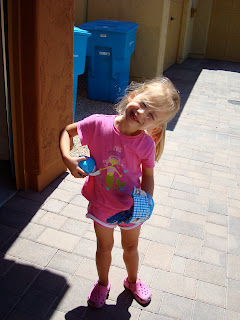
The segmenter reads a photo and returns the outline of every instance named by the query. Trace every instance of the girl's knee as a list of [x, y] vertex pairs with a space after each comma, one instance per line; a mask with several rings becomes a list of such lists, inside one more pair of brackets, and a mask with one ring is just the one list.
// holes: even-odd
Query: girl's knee
[[135, 242], [126, 242], [128, 243], [122, 242], [122, 247], [124, 251], [124, 252], [131, 253], [136, 252], [138, 248], [138, 242], [134, 241]]
[[104, 241], [97, 241], [97, 251], [100, 252], [111, 252], [114, 244], [113, 240], [112, 242], [105, 243]]

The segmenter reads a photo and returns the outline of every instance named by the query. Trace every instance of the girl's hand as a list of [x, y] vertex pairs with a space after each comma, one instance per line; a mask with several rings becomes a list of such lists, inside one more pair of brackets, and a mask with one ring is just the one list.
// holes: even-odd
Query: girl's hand
[[69, 157], [64, 157], [64, 159], [63, 159], [65, 164], [68, 168], [73, 176], [76, 178], [84, 178], [89, 175], [81, 169], [78, 165], [79, 162], [87, 159], [86, 157], [82, 157], [76, 158], [68, 156]]

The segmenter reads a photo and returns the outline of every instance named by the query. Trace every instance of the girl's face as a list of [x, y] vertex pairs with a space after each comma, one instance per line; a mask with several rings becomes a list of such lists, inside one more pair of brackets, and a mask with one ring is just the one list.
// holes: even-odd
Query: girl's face
[[130, 131], [132, 131], [131, 135], [137, 134], [144, 130], [150, 130], [155, 128], [167, 122], [171, 119], [171, 114], [166, 111], [161, 111], [160, 108], [152, 108], [146, 105], [143, 101], [146, 93], [142, 94], [139, 94], [132, 98], [129, 98], [128, 103], [126, 107], [124, 116], [123, 116]]

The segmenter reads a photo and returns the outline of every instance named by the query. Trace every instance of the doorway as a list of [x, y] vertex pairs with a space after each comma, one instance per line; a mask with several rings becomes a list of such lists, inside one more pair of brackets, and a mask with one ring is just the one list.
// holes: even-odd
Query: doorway
[[171, 0], [170, 3], [170, 7], [168, 25], [167, 32], [166, 45], [163, 70], [165, 70], [171, 66], [172, 65], [176, 63], [177, 59], [178, 50], [179, 44], [179, 38], [181, 26], [182, 14], [183, 0]]
[[17, 192], [16, 188], [15, 177], [13, 150], [12, 134], [11, 117], [10, 96], [9, 91], [8, 70], [7, 33], [7, 0], [1, 0], [0, 6], [1, 22], [1, 26], [0, 39], [2, 46], [2, 50], [0, 50], [0, 96], [3, 97], [0, 101], [0, 167], [0, 207], [7, 201]]

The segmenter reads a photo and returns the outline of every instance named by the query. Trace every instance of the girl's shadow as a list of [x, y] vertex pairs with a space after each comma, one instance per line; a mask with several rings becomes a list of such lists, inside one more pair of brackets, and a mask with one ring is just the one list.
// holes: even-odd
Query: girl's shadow
[[94, 320], [98, 319], [99, 320], [127, 320], [131, 318], [131, 314], [129, 313], [128, 309], [131, 305], [133, 300], [132, 294], [127, 290], [126, 289], [118, 296], [116, 305], [105, 304], [101, 309], [96, 309], [89, 307], [81, 306], [74, 309], [70, 311], [65, 315], [65, 319], [68, 320], [75, 320], [79, 319]]

